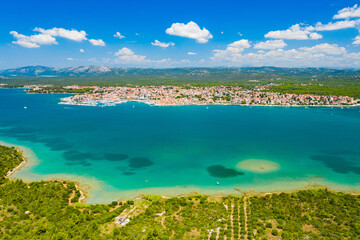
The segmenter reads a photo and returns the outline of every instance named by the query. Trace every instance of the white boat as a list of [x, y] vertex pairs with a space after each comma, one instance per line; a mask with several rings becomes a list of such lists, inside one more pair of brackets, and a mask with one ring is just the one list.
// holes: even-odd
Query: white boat
[[219, 182], [216, 182], [217, 185], [219, 185]]
[[27, 109], [27, 106], [24, 106], [24, 109]]

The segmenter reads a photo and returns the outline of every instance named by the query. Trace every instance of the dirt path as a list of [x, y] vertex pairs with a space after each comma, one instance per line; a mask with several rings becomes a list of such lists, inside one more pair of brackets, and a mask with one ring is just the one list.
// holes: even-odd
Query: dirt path
[[[166, 229], [165, 222], [166, 216], [164, 216], [161, 221], [162, 226]], [[176, 215], [182, 210], [182, 208], [180, 205], [179, 209], [180, 210], [178, 210], [171, 215], [170, 217], [172, 217]], [[172, 234], [169, 239], [170, 240], [172, 239], [175, 234], [175, 232], [176, 231], [172, 230]]]
[[212, 229], [211, 229], [208, 234], [208, 240], [210, 240], [211, 235], [214, 230]]
[[166, 228], [166, 227], [164, 223], [165, 221], [166, 216], [165, 216], [163, 217], [162, 217], [161, 221], [161, 225], [162, 225], [165, 230]]
[[136, 207], [132, 208], [126, 215], [126, 217], [132, 212], [136, 209], [138, 208]]
[[216, 238], [217, 239], [219, 239], [220, 235], [220, 227], [219, 227], [217, 228], [216, 229], [216, 233], [217, 231]]
[[75, 191], [72, 191], [71, 195], [70, 196], [68, 201], [70, 206], [71, 203], [71, 201], [75, 196]]
[[170, 240], [171, 240], [174, 235], [175, 235], [175, 232], [176, 231], [172, 230], [172, 234], [169, 239]]
[[179, 209], [180, 210], [178, 210], [174, 213], [170, 216], [173, 216], [177, 215], [177, 213], [178, 213], [182, 210], [182, 206], [180, 206]]

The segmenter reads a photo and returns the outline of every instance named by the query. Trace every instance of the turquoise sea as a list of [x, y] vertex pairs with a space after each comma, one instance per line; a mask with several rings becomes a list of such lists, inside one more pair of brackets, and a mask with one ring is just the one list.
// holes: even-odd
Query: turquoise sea
[[[57, 94], [28, 94], [22, 89], [0, 89], [0, 141], [31, 149], [30, 160], [26, 167], [12, 175], [27, 180], [49, 179], [54, 177], [79, 180], [88, 192], [88, 202], [105, 202], [121, 198], [125, 199], [142, 194], [153, 193], [169, 195], [194, 191], [210, 193], [233, 193], [245, 191], [274, 191], [289, 190], [319, 184], [338, 189], [360, 191], [360, 108], [296, 107], [201, 106], [156, 107], [140, 103], [132, 102], [104, 108], [81, 106], [58, 105], [60, 98], [68, 96]], [[237, 168], [237, 163], [248, 159], [258, 159], [276, 162], [280, 168], [273, 171], [260, 173]]]

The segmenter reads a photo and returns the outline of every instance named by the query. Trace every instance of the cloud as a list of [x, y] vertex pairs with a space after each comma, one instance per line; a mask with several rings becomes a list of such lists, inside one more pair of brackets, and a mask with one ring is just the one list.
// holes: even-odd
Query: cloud
[[216, 58], [227, 58], [227, 56], [231, 56], [239, 54], [246, 48], [250, 48], [251, 46], [248, 40], [247, 39], [243, 39], [238, 41], [237, 41], [227, 45], [227, 48], [224, 50], [213, 50], [215, 59]]
[[337, 14], [333, 16], [333, 19], [346, 19], [360, 17], [360, 8], [356, 3], [353, 7], [349, 7], [339, 10]]
[[320, 53], [330, 55], [339, 55], [344, 54], [346, 53], [346, 49], [344, 47], [340, 47], [336, 44], [332, 44], [324, 43], [323, 44], [319, 44], [312, 47], [303, 47], [299, 48], [300, 51], [309, 52], [314, 54], [318, 54]]
[[315, 25], [315, 30], [320, 31], [330, 31], [344, 29], [349, 28], [353, 28], [357, 26], [355, 25], [358, 25], [360, 21], [358, 20], [354, 20], [350, 21], [346, 20], [344, 21], [340, 21], [332, 23], [332, 22], [325, 24], [323, 24], [320, 22]]
[[17, 44], [23, 47], [28, 48], [37, 48], [41, 46], [39, 45], [48, 45], [57, 44], [56, 39], [48, 34], [39, 34], [28, 36], [21, 34], [15, 31], [11, 31], [10, 34], [17, 40], [12, 42], [13, 44]]
[[135, 53], [131, 50], [131, 49], [125, 47], [119, 50], [115, 53], [115, 56], [132, 55]]
[[160, 64], [168, 62], [172, 61], [170, 60], [172, 59], [167, 59], [153, 60], [147, 59], [147, 57], [143, 55], [137, 55], [130, 49], [125, 47], [119, 50], [114, 54], [117, 58], [115, 60], [116, 63], [121, 63], [131, 65], [141, 65], [146, 64], [144, 65], [155, 64]]
[[188, 38], [194, 39], [199, 43], [207, 43], [209, 39], [213, 38], [212, 34], [205, 28], [201, 29], [200, 28], [195, 22], [191, 21], [190, 22], [186, 24], [182, 23], [173, 23], [171, 27], [167, 29], [166, 28], [166, 33], [170, 35], [178, 36]]
[[116, 38], [122, 39], [126, 37], [124, 36], [119, 32], [115, 32], [117, 33], [113, 36]]
[[167, 43], [158, 41], [159, 40], [155, 40], [155, 42], [152, 42], [151, 45], [156, 46], [163, 47], [161, 48], [166, 48], [170, 46], [174, 46], [175, 44], [171, 42]]
[[243, 51], [244, 48], [250, 48], [251, 45], [250, 44], [248, 40], [246, 39], [241, 39], [243, 40], [236, 41], [228, 45], [228, 48], [230, 48], [234, 51]]
[[323, 36], [321, 34], [314, 32], [313, 32], [309, 34], [309, 38], [313, 40], [321, 39]]
[[216, 51], [213, 52], [213, 56], [210, 59], [218, 65], [237, 66], [263, 66], [292, 67], [350, 67], [348, 66], [356, 67], [360, 67], [360, 53], [347, 53], [346, 49], [336, 44], [322, 43], [324, 44], [319, 44], [312, 47], [302, 47], [295, 49], [286, 50], [282, 49], [276, 49], [268, 51], [260, 50], [254, 53], [250, 53], [244, 54], [240, 52], [235, 53], [227, 52], [227, 54], [220, 54]]
[[260, 42], [255, 44], [254, 47], [256, 49], [279, 49], [283, 48], [288, 45], [282, 40], [268, 40], [265, 42]]
[[311, 31], [315, 29], [313, 27], [309, 27], [305, 28], [301, 27], [300, 24], [294, 24], [296, 25], [292, 25], [288, 30], [283, 30], [271, 31], [266, 34], [265, 33], [265, 38], [284, 39], [304, 40], [312, 39], [313, 40], [322, 38], [322, 35], [316, 33], [315, 36]]
[[147, 56], [140, 55], [136, 55], [131, 49], [124, 47], [116, 52], [115, 55], [116, 57], [117, 55], [117, 62], [134, 63], [143, 63], [148, 61], [146, 57]]
[[89, 41], [92, 45], [97, 46], [103, 46], [101, 47], [105, 46], [105, 42], [103, 40], [99, 39], [98, 40], [94, 39], [90, 39]]
[[196, 55], [198, 53], [193, 52], [189, 52], [186, 54], [191, 55]]
[[84, 49], [80, 49], [80, 52], [83, 53], [85, 52]]
[[49, 29], [45, 29], [37, 27], [32, 30], [41, 34], [39, 34], [28, 36], [22, 34], [18, 34], [15, 30], [10, 32], [17, 40], [12, 43], [17, 44], [27, 48], [37, 48], [41, 45], [46, 45], [57, 44], [55, 37], [60, 37], [68, 39], [73, 41], [80, 42], [87, 40], [94, 46], [105, 46], [105, 42], [99, 38], [99, 40], [93, 39], [88, 40], [86, 36], [87, 36], [86, 32], [82, 30], [78, 31], [73, 29], [69, 30], [62, 28], [56, 28], [56, 27]]
[[35, 31], [55, 37], [62, 37], [71, 40], [75, 41], [80, 42], [84, 40], [87, 40], [86, 35], [87, 35], [85, 31], [78, 31], [73, 29], [71, 30], [67, 30], [63, 28], [55, 28], [44, 30], [46, 29], [36, 27], [34, 30]]
[[333, 17], [335, 19], [346, 19], [346, 20], [334, 22], [330, 22], [326, 24], [319, 22], [314, 26], [302, 26], [305, 24], [298, 24], [292, 25], [289, 29], [285, 30], [271, 31], [264, 35], [266, 38], [283, 39], [289, 39], [304, 40], [311, 39], [313, 40], [320, 39], [324, 36], [314, 31], [331, 31], [349, 28], [358, 28], [360, 24], [360, 19], [354, 20], [348, 20], [349, 18], [360, 17], [360, 7], [356, 5], [351, 8], [345, 8], [339, 11], [338, 14]]
[[70, 58], [68, 58], [65, 60], [71, 61], [75, 60], [74, 59], [69, 57]]
[[352, 44], [356, 45], [360, 45], [360, 36], [356, 36]]

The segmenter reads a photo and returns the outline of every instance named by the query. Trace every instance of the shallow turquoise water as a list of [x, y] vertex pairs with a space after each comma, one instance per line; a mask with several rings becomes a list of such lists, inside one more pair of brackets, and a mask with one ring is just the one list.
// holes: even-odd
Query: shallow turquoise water
[[[94, 107], [58, 105], [59, 99], [66, 96], [57, 94], [45, 95], [26, 94], [23, 89], [0, 89], [0, 141], [30, 147], [40, 161], [38, 165], [31, 168], [31, 172], [38, 174], [72, 174], [95, 178], [104, 182], [100, 191], [94, 196], [90, 196], [90, 201], [101, 201], [106, 199], [105, 192], [116, 192], [120, 196], [122, 191], [140, 189], [142, 193], [151, 188], [182, 186], [190, 186], [208, 189], [254, 189], [263, 186], [263, 190], [280, 190], [292, 182], [318, 183], [327, 182], [344, 185], [353, 190], [359, 190], [360, 176], [360, 108], [332, 108], [213, 106], [154, 107], [139, 103], [126, 103], [114, 107], [100, 108]], [[277, 162], [281, 166], [278, 171], [260, 174], [242, 170], [236, 168], [237, 162], [248, 159], [263, 159]], [[218, 187], [215, 182], [221, 182]]]

